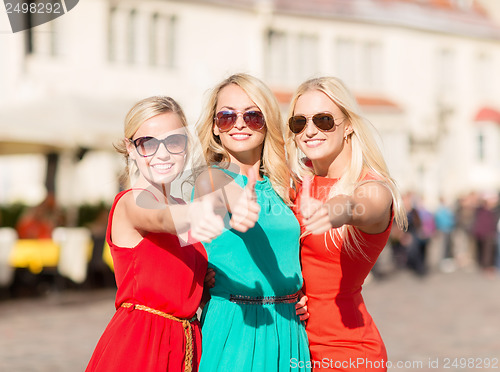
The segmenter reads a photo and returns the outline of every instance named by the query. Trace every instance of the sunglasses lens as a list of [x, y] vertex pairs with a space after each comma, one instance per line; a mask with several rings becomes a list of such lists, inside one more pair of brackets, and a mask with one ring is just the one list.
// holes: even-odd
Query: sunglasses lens
[[263, 116], [262, 112], [258, 111], [248, 111], [244, 113], [243, 118], [247, 126], [252, 130], [259, 130], [263, 128], [265, 124], [264, 116]]
[[326, 131], [331, 130], [334, 126], [334, 119], [332, 115], [327, 113], [322, 113], [314, 115], [312, 119], [314, 124], [321, 130]]
[[156, 138], [152, 137], [142, 137], [135, 140], [134, 144], [138, 152], [141, 156], [150, 156], [154, 154], [158, 148], [159, 142]]
[[168, 152], [172, 154], [178, 154], [184, 152], [186, 148], [187, 142], [187, 136], [185, 135], [179, 134], [175, 134], [167, 137], [164, 141], [166, 147]]
[[237, 119], [237, 115], [235, 112], [231, 111], [222, 111], [217, 113], [216, 118], [216, 123], [218, 127], [221, 131], [226, 131], [230, 130], [236, 121]]
[[306, 125], [307, 121], [306, 117], [299, 115], [298, 116], [294, 116], [289, 119], [289, 127], [292, 132], [296, 134], [297, 134], [303, 131]]

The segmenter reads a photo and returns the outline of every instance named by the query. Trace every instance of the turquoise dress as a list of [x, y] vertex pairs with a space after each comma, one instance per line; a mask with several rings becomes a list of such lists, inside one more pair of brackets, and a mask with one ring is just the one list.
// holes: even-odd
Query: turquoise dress
[[[215, 286], [211, 290], [211, 299], [205, 307], [202, 316], [202, 354], [199, 371], [204, 372], [218, 371], [257, 372], [309, 371], [309, 349], [304, 325], [296, 314], [295, 303], [266, 303], [266, 297], [272, 300], [275, 296], [293, 295], [301, 289], [303, 283], [299, 258], [299, 246], [300, 226], [293, 213], [273, 189], [268, 178], [264, 177], [264, 181], [258, 181], [255, 188], [258, 202], [261, 208], [259, 218], [255, 226], [244, 234], [229, 228], [230, 216], [226, 216], [225, 223], [226, 227], [221, 235], [209, 243], [204, 244], [208, 255], [209, 264], [215, 271]], [[222, 169], [228, 174], [243, 188], [247, 182], [247, 177]], [[255, 299], [261, 303], [251, 303]]]

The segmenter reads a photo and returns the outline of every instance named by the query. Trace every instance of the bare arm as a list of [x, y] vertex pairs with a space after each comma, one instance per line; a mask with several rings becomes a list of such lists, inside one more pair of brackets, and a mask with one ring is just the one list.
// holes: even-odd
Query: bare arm
[[392, 195], [390, 191], [382, 184], [378, 182], [367, 182], [356, 188], [352, 196], [348, 195], [338, 195], [323, 203], [315, 199], [310, 196], [310, 180], [304, 182], [301, 200], [300, 210], [304, 218], [304, 225], [307, 230], [314, 234], [321, 234], [333, 228], [337, 228], [347, 224], [358, 227], [362, 231], [369, 233], [378, 233], [383, 232], [389, 223], [391, 215]]

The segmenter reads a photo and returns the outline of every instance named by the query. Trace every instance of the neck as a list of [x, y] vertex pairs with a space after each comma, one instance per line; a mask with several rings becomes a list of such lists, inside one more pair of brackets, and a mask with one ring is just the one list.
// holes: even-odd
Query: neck
[[260, 157], [257, 159], [242, 159], [241, 157], [237, 158], [230, 154], [231, 160], [231, 162], [239, 167], [239, 172], [247, 177], [251, 169], [253, 169], [258, 177], [257, 180], [262, 180], [262, 178], [259, 171], [260, 170], [261, 162]]
[[133, 188], [145, 189], [153, 193], [158, 200], [167, 204], [168, 204], [168, 199], [170, 195], [171, 187], [171, 183], [165, 184], [153, 184], [141, 177], [133, 186]]

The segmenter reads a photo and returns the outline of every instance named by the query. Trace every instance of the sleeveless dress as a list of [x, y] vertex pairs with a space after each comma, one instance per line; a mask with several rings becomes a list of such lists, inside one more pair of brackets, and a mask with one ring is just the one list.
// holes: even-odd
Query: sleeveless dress
[[[202, 315], [203, 349], [199, 372], [217, 371], [260, 372], [309, 371], [303, 365], [309, 361], [308, 344], [304, 326], [296, 314], [295, 303], [272, 303], [272, 297], [293, 295], [302, 288], [302, 279], [299, 258], [299, 243], [300, 227], [292, 211], [274, 191], [268, 178], [264, 177], [264, 181], [257, 181], [255, 188], [258, 203], [261, 208], [258, 221], [254, 227], [245, 233], [238, 232], [228, 227], [230, 216], [226, 216], [225, 223], [226, 227], [221, 235], [209, 243], [204, 244], [208, 254], [209, 266], [215, 270], [215, 285], [211, 290], [211, 299], [205, 307]], [[245, 176], [221, 169], [232, 177], [239, 186], [244, 187], [248, 180]], [[261, 303], [251, 303], [256, 300]]]
[[[166, 233], [149, 233], [133, 248], [118, 247], [111, 240], [111, 224], [116, 204], [129, 189], [117, 195], [111, 209], [106, 237], [113, 258], [117, 288], [115, 306], [117, 310], [100, 339], [85, 371], [122, 372], [126, 371], [135, 372], [140, 371], [151, 372], [162, 371], [179, 372], [184, 371], [184, 362], [186, 350], [186, 337], [182, 323], [150, 312], [131, 307], [127, 308], [120, 306], [125, 303], [141, 305], [181, 318], [193, 318], [200, 303], [207, 266], [206, 253], [201, 243], [180, 245], [178, 236]], [[197, 372], [201, 351], [201, 327], [199, 321], [190, 322], [193, 340], [192, 370]]]
[[[387, 354], [382, 338], [365, 306], [361, 293], [362, 285], [388, 240], [393, 218], [384, 232], [377, 234], [370, 234], [357, 230], [360, 234], [362, 248], [368, 257], [368, 261], [360, 252], [348, 253], [338, 237], [337, 247], [333, 244], [329, 232], [321, 235], [307, 235], [301, 239], [301, 258], [304, 281], [304, 291], [308, 298], [308, 309], [310, 316], [305, 327], [309, 339], [313, 371], [333, 370], [338, 371], [386, 371]], [[311, 186], [311, 194], [316, 199], [326, 201], [330, 189], [338, 180], [315, 176]], [[300, 192], [296, 201], [296, 213], [299, 221], [303, 220], [298, 212], [300, 204]]]

